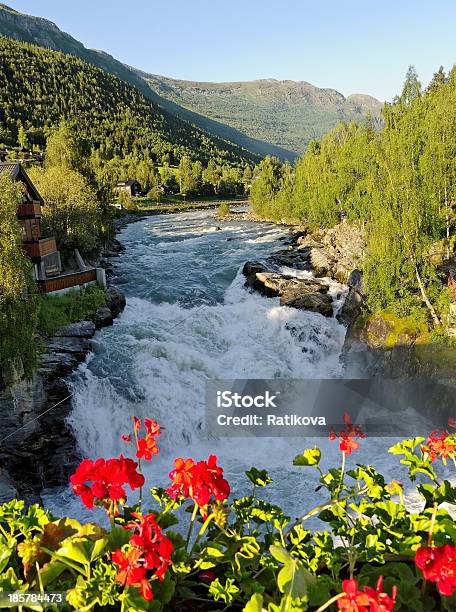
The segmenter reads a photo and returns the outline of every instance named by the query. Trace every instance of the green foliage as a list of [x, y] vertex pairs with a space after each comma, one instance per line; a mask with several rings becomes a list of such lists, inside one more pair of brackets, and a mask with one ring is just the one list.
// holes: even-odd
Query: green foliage
[[217, 212], [217, 216], [222, 219], [226, 217], [230, 214], [230, 207], [228, 203], [226, 202], [222, 202], [219, 206]]
[[455, 221], [452, 205], [456, 198], [456, 113], [456, 70], [444, 78], [438, 76], [426, 92], [422, 92], [415, 71], [411, 68], [408, 73], [402, 94], [391, 104], [386, 104], [383, 112], [384, 128], [377, 133], [371, 122], [359, 125], [353, 123], [340, 125], [330, 132], [319, 142], [311, 142], [306, 152], [293, 169], [268, 157], [256, 167], [251, 192], [252, 205], [256, 214], [264, 218], [293, 221], [303, 220], [312, 227], [331, 227], [344, 216], [351, 222], [363, 225], [367, 230], [367, 250], [364, 267], [369, 307], [374, 311], [398, 307], [408, 316], [419, 303], [425, 303], [436, 326], [448, 305], [441, 296], [441, 285], [430, 257], [433, 245], [441, 241], [448, 258], [451, 254], [451, 236]]
[[30, 169], [30, 177], [38, 189], [45, 203], [43, 207], [43, 234], [55, 237], [60, 248], [71, 249], [77, 248], [86, 253], [93, 251], [96, 247], [102, 230], [101, 225], [102, 220], [101, 209], [97, 200], [96, 194], [83, 175], [76, 171], [64, 166], [47, 166], [43, 169], [36, 167]]
[[19, 185], [13, 183], [7, 174], [1, 174], [0, 179], [0, 373], [5, 383], [16, 374], [20, 375], [23, 369], [28, 376], [36, 362], [35, 330], [36, 326], [35, 301], [35, 292], [32, 280], [31, 264], [24, 254], [21, 247], [21, 229], [16, 216], [18, 204], [21, 200], [21, 191]]
[[104, 290], [98, 285], [91, 285], [81, 291], [73, 290], [59, 296], [48, 295], [40, 297], [38, 303], [38, 329], [43, 333], [47, 335], [52, 335], [60, 328], [65, 326], [71, 323], [85, 318], [93, 314], [97, 309], [106, 303], [106, 296]]

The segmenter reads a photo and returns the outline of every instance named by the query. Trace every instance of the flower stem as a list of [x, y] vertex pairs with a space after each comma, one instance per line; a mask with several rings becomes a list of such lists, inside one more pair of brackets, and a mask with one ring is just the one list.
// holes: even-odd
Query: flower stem
[[316, 610], [316, 612], [322, 612], [328, 608], [339, 599], [345, 595], [345, 594], [346, 593], [342, 592], [328, 600], [328, 601]]
[[198, 504], [195, 502], [193, 510], [189, 527], [186, 540], [186, 549], [188, 549], [189, 544], [193, 528], [193, 527], [198, 509]]

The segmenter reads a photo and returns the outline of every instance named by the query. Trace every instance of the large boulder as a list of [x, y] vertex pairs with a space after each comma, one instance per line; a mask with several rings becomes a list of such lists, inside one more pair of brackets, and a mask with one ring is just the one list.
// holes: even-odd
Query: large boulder
[[245, 285], [255, 289], [256, 278], [256, 274], [260, 272], [266, 272], [267, 270], [266, 266], [263, 263], [255, 261], [247, 261], [244, 266], [242, 272], [246, 279]]
[[268, 297], [280, 297], [280, 304], [289, 307], [317, 312], [325, 316], [332, 316], [333, 312], [332, 303], [332, 298], [328, 293], [329, 287], [323, 282], [318, 279], [312, 278], [298, 278], [290, 275], [282, 274], [276, 272], [258, 271], [259, 267], [250, 264], [247, 270], [248, 274], [247, 285]]
[[118, 316], [124, 309], [126, 305], [126, 300], [125, 296], [118, 288], [114, 286], [110, 286], [106, 291], [107, 296], [106, 305], [110, 310], [114, 318]]
[[96, 328], [98, 329], [109, 326], [113, 324], [113, 315], [110, 309], [106, 306], [102, 306], [96, 310], [92, 317], [94, 323]]
[[296, 295], [294, 298], [288, 295], [281, 296], [280, 301], [281, 305], [319, 313], [327, 317], [331, 317], [333, 314], [332, 298], [326, 293], [303, 293], [300, 295]]

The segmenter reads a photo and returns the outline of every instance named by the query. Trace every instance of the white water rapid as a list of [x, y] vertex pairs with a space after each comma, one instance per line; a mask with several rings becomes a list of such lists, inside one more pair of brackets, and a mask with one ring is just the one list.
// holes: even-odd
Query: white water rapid
[[[335, 320], [317, 314], [279, 306], [278, 299], [265, 298], [244, 288], [244, 279], [240, 271], [245, 261], [264, 258], [278, 248], [285, 231], [276, 226], [242, 221], [221, 223], [221, 231], [216, 229], [217, 220], [208, 211], [184, 214], [156, 216], [128, 226], [119, 237], [128, 249], [115, 261], [117, 278], [113, 280], [127, 295], [127, 307], [111, 328], [97, 332], [93, 344], [93, 353], [79, 369], [73, 381], [74, 400], [70, 420], [83, 456], [92, 458], [117, 456], [130, 450], [120, 439], [121, 434], [131, 432], [131, 416], [155, 418], [165, 429], [159, 441], [160, 453], [145, 468], [149, 485], [166, 486], [173, 459], [179, 456], [201, 458], [216, 453], [235, 494], [246, 494], [251, 488], [243, 472], [252, 466], [269, 469], [274, 482], [263, 494], [285, 508], [290, 515], [299, 515], [317, 503], [314, 473], [308, 470], [291, 466], [293, 457], [307, 447], [317, 444], [324, 448], [325, 463], [339, 465], [340, 453], [336, 443], [321, 439], [277, 438], [207, 439], [204, 433], [205, 380], [209, 379], [284, 378], [331, 378], [343, 376], [339, 356], [346, 329]], [[102, 514], [86, 511], [68, 488], [46, 492], [45, 504], [56, 512], [91, 520]], [[352, 463], [373, 463], [392, 477], [393, 458], [384, 451], [394, 441], [369, 439], [363, 443]], [[336, 308], [343, 298], [345, 287], [332, 282], [331, 289]]]

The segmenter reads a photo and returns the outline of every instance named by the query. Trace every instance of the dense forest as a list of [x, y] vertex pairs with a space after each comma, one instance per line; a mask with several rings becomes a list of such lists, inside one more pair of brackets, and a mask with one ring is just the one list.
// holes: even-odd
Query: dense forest
[[49, 128], [64, 119], [75, 124], [88, 149], [95, 148], [103, 159], [122, 158], [132, 155], [139, 160], [149, 156], [154, 162], [176, 164], [185, 155], [206, 165], [211, 158], [222, 163], [243, 165], [256, 159], [253, 155], [237, 146], [207, 134], [199, 128], [169, 114], [142, 95], [137, 89], [114, 76], [73, 56], [34, 45], [20, 42], [0, 36], [0, 72], [2, 84], [0, 91], [0, 142], [10, 146], [17, 143], [20, 131], [25, 134], [28, 144], [43, 147]]
[[295, 167], [270, 157], [264, 159], [256, 168], [251, 191], [253, 208], [259, 216], [276, 220], [284, 219], [304, 222], [313, 227], [329, 227], [345, 217], [352, 222], [363, 224], [367, 231], [367, 256], [364, 267], [370, 306], [373, 310], [392, 308], [399, 314], [409, 314], [421, 309], [424, 303], [435, 325], [440, 323], [439, 312], [445, 311], [449, 297], [437, 275], [438, 270], [432, 262], [432, 252], [442, 262], [454, 251], [454, 236], [456, 189], [456, 68], [446, 75], [441, 67], [424, 92], [413, 67], [408, 72], [402, 94], [383, 108], [384, 128], [378, 132], [372, 124], [341, 124], [319, 141], [313, 141]]

